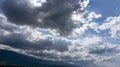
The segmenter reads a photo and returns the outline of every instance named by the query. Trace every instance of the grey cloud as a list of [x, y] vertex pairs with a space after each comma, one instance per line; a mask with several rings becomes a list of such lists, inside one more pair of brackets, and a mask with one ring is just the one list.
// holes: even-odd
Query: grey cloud
[[[75, 26], [74, 22], [72, 21], [71, 16], [72, 12], [75, 11], [80, 8], [79, 0], [47, 0], [46, 4], [45, 2], [41, 7], [33, 7], [31, 3], [29, 3], [29, 0], [5, 0], [2, 5], [2, 9], [5, 15], [7, 16], [8, 20], [16, 24], [23, 25], [30, 25], [34, 27], [46, 28], [55, 29], [62, 35], [67, 35], [71, 33]], [[40, 21], [37, 20], [39, 19]]]
[[[63, 41], [59, 40], [61, 41], [57, 41], [60, 43], [54, 43], [53, 40], [52, 41], [49, 37], [45, 36], [46, 37], [42, 36], [46, 39], [41, 39], [32, 41], [32, 42], [26, 39], [32, 36], [32, 30], [30, 31], [27, 30], [27, 26], [23, 28], [20, 28], [20, 26], [15, 25], [12, 23], [7, 23], [9, 22], [4, 19], [3, 19], [2, 18], [4, 17], [0, 16], [0, 18], [1, 19], [2, 19], [3, 20], [0, 20], [1, 25], [0, 23], [0, 44], [6, 44], [12, 47], [22, 49], [26, 49], [31, 50], [29, 49], [38, 50], [42, 50], [40, 51], [45, 50], [47, 50], [54, 49], [58, 51], [66, 51], [68, 47], [67, 48], [68, 45], [63, 44]], [[4, 33], [6, 32], [7, 30], [9, 33], [5, 35]], [[40, 36], [39, 38], [41, 38]]]
[[32, 10], [30, 7], [30, 4], [28, 0], [19, 0], [21, 1], [15, 0], [5, 0], [2, 4], [2, 8], [1, 6], [2, 9], [9, 21], [13, 22], [17, 24], [23, 24], [21, 25], [27, 24], [31, 25], [31, 24], [35, 25], [34, 24], [35, 20], [34, 22], [35, 18], [33, 16], [31, 9]]
[[42, 39], [38, 41], [35, 41], [31, 42], [27, 40], [26, 41], [27, 37], [31, 36], [28, 34], [25, 35], [21, 33], [20, 34], [14, 33], [10, 34], [5, 36], [1, 35], [0, 36], [0, 43], [3, 44], [7, 44], [9, 46], [16, 48], [30, 50], [37, 50], [41, 51], [46, 50], [52, 50], [52, 49], [57, 51], [61, 51], [59, 52], [63, 51], [67, 51], [68, 49], [69, 48], [65, 45], [62, 45], [61, 47], [62, 42], [59, 42], [59, 44], [52, 43], [54, 42], [48, 39], [42, 40]]
[[[101, 43], [101, 46], [99, 43], [99, 46], [95, 46], [91, 48], [88, 49], [90, 50], [89, 53], [92, 54], [100, 55], [104, 56], [112, 54], [116, 54], [119, 53], [120, 47], [119, 45], [108, 43]], [[115, 45], [116, 45], [116, 46], [115, 47]]]
[[113, 53], [115, 52], [114, 48], [106, 48], [102, 49], [103, 48], [99, 49], [94, 49], [90, 51], [90, 53], [94, 54], [98, 54], [101, 55]]
[[13, 31], [18, 30], [18, 27], [14, 25], [10, 24], [9, 25], [7, 21], [5, 22], [4, 22], [0, 20], [0, 29], [1, 29], [11, 32], [15, 32]]

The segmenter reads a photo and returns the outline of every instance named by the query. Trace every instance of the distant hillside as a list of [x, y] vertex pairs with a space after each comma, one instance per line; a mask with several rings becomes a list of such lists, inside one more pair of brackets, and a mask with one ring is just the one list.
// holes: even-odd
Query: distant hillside
[[0, 67], [24, 67], [22, 66], [16, 66], [18, 65], [8, 63], [4, 61], [0, 61]]
[[20, 66], [29, 67], [73, 67], [73, 65], [67, 64], [64, 63], [51, 61], [39, 60], [32, 57], [24, 56], [26, 55], [19, 54], [15, 52], [4, 50], [0, 50], [0, 61], [3, 66], [0, 66], [1, 67], [5, 66], [6, 64], [6, 66], [9, 65], [14, 65], [14, 67], [22, 67]]

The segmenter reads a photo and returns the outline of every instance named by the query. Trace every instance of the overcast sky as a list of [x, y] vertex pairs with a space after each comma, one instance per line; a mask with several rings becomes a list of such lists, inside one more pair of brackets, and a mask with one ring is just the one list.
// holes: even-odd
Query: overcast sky
[[7, 50], [19, 53], [25, 55], [33, 57], [38, 59], [54, 61], [59, 61], [65, 63], [76, 65], [79, 65], [83, 67], [119, 67], [120, 60], [120, 9], [119, 0], [80, 0], [82, 1], [76, 0], [39, 0], [38, 2], [35, 0], [0, 0], [0, 49]]

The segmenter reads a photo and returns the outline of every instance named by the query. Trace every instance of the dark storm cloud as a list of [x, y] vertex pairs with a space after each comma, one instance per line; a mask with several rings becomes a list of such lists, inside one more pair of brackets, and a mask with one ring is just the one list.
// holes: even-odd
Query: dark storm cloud
[[5, 0], [2, 5], [2, 9], [5, 15], [7, 16], [8, 20], [16, 24], [23, 25], [30, 25], [36, 27], [46, 28], [55, 29], [62, 35], [66, 35], [70, 34], [70, 33], [73, 29], [75, 26], [72, 20], [71, 21], [71, 16], [72, 12], [80, 8], [79, 4], [79, 0], [47, 0], [46, 4], [45, 2], [41, 7], [33, 7], [31, 3], [30, 4], [29, 0]]
[[2, 9], [9, 21], [13, 22], [17, 24], [21, 24], [22, 25], [27, 24], [31, 25], [32, 23], [34, 26], [35, 20], [34, 16], [33, 18], [32, 9], [29, 7], [31, 7], [29, 1], [27, 0], [18, 0], [20, 1], [16, 0], [5, 0], [2, 5]]

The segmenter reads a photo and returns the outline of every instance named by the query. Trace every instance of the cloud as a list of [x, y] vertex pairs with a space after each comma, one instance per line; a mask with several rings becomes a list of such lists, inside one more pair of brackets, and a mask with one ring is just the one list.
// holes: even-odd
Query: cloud
[[89, 28], [89, 24], [87, 23], [83, 24], [82, 26], [75, 29], [74, 28], [74, 32], [71, 34], [74, 36], [85, 34], [85, 33]]
[[22, 1], [24, 0], [19, 1], [15, 0], [10, 1], [6, 0], [2, 3], [2, 7], [1, 7], [3, 11], [8, 19], [9, 20], [12, 22], [19, 24], [23, 24], [25, 23], [29, 24], [27, 23], [32, 24], [30, 23], [34, 24], [33, 21], [34, 23], [34, 19], [32, 19], [33, 17], [33, 15], [31, 15], [31, 9], [30, 4], [28, 0]]
[[[75, 13], [72, 17], [72, 18], [76, 23], [77, 25], [78, 23], [78, 27], [73, 30], [72, 35], [72, 36], [76, 36], [85, 34], [87, 31], [91, 29], [98, 33], [99, 32], [98, 28], [99, 29], [98, 27], [100, 26], [97, 22], [93, 22], [95, 18], [96, 19], [97, 19], [103, 16], [100, 14], [98, 14], [94, 12], [84, 11], [86, 12], [84, 12], [80, 14]], [[88, 15], [86, 18], [83, 16]]]
[[109, 29], [110, 30], [109, 34], [111, 34], [111, 37], [115, 38], [119, 38], [120, 36], [120, 16], [116, 16], [118, 17], [109, 17], [104, 21], [106, 22], [102, 24], [99, 28], [100, 30], [104, 30]]
[[45, 0], [31, 0], [32, 4], [34, 4], [34, 6], [39, 6], [37, 7], [43, 6], [41, 5], [47, 1]]
[[94, 12], [89, 12], [91, 13], [87, 13], [89, 14], [87, 18], [89, 20], [87, 21], [92, 21], [93, 19], [97, 19], [103, 16], [101, 14], [97, 14]]
[[43, 6], [35, 6], [37, 7], [33, 6], [36, 4], [32, 4], [29, 0], [23, 0], [17, 1], [19, 0], [14, 0], [10, 1], [6, 0], [2, 3], [2, 10], [3, 12], [10, 22], [20, 25], [29, 25], [35, 27], [46, 28], [55, 29], [62, 35], [66, 35], [70, 34], [73, 29], [75, 26], [74, 22], [72, 21], [71, 16], [74, 11], [76, 11], [81, 8], [79, 2], [79, 0], [59, 0], [61, 1], [55, 0], [46, 0], [46, 2], [41, 5]]
[[100, 25], [98, 22], [94, 22], [93, 19], [97, 19], [101, 17], [102, 15], [101, 14], [97, 14], [94, 12], [90, 12], [89, 14], [88, 12], [88, 16], [85, 20], [84, 17], [81, 23], [78, 24], [82, 25], [77, 27], [77, 29], [76, 27], [72, 33], [72, 36], [76, 36], [86, 34], [86, 32], [88, 32], [90, 30], [94, 31], [95, 34], [100, 34], [98, 35], [103, 34], [104, 34], [105, 30], [107, 35], [108, 34], [106, 37], [110, 37], [114, 38], [119, 39], [120, 35], [120, 26], [119, 28], [120, 25], [119, 20], [120, 22], [119, 18], [120, 20], [120, 16], [111, 17], [107, 17], [107, 19], [105, 19], [103, 23], [102, 21]]
[[[120, 25], [119, 20], [120, 22], [119, 18], [120, 20], [120, 16], [117, 16], [113, 17], [107, 17], [106, 21], [105, 19], [104, 22], [101, 24], [100, 24], [96, 22], [91, 22], [87, 24], [89, 26], [86, 28], [87, 29], [83, 31], [88, 31], [86, 30], [91, 29], [98, 33], [100, 33], [104, 31], [108, 32], [106, 33], [109, 34], [110, 34], [110, 36], [108, 35], [108, 37], [110, 37], [114, 38], [119, 39], [120, 35], [120, 26], [119, 28]], [[106, 31], [107, 29], [109, 31]], [[85, 24], [84, 23], [84, 25], [85, 25]], [[84, 28], [84, 27], [83, 26], [83, 28]]]
[[[81, 9], [83, 10], [88, 7], [88, 5], [90, 2], [90, 0], [83, 0], [83, 1], [81, 4], [82, 8]], [[81, 1], [82, 1], [82, 0], [81, 0]]]

